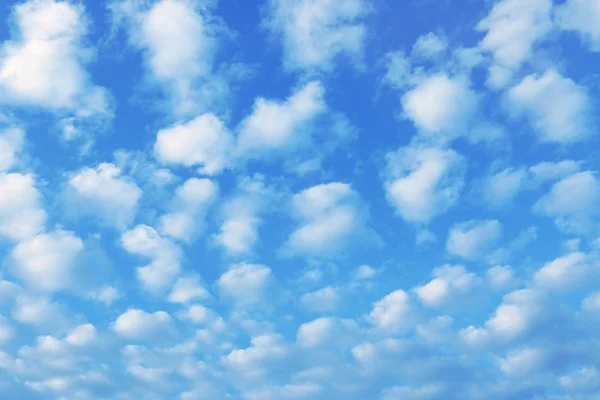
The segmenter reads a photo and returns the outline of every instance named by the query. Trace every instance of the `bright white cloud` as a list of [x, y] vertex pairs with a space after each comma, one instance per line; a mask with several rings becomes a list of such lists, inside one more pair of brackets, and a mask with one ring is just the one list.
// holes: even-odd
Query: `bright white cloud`
[[600, 215], [600, 208], [598, 205], [600, 201], [600, 183], [593, 172], [587, 171], [583, 171], [566, 177], [554, 184], [550, 191], [539, 199], [533, 207], [533, 211], [539, 214], [546, 215], [553, 218], [558, 227], [568, 233], [574, 233], [583, 234], [593, 232], [597, 230], [597, 222]]
[[170, 315], [163, 311], [158, 311], [153, 313], [149, 313], [138, 309], [130, 308], [119, 316], [112, 325], [112, 329], [119, 335], [127, 339], [140, 340], [170, 329], [172, 324], [172, 319]]
[[192, 120], [182, 124], [177, 124], [173, 126], [159, 131], [154, 146], [155, 153], [160, 161], [167, 164], [183, 165], [189, 167], [198, 167], [201, 174], [214, 175], [219, 173], [228, 166], [231, 151], [233, 144], [233, 136], [217, 116], [208, 113], [199, 116]]
[[552, 28], [552, 22], [550, 16], [552, 5], [552, 0], [532, 0], [524, 4], [519, 0], [500, 0], [495, 3], [490, 12], [477, 26], [477, 30], [485, 32], [485, 36], [479, 44], [480, 48], [491, 53], [494, 60], [490, 73], [488, 84], [493, 88], [501, 88], [506, 86], [512, 78], [513, 73], [517, 71], [521, 65], [531, 57], [538, 43], [543, 40]]
[[47, 214], [41, 206], [41, 195], [37, 189], [34, 176], [15, 173], [5, 174], [0, 173], [0, 205], [0, 234], [13, 240], [24, 240], [33, 237], [43, 230], [46, 222]]
[[427, 34], [418, 37], [416, 41], [413, 46], [411, 55], [414, 57], [426, 59], [434, 59], [440, 56], [445, 52], [448, 47], [448, 43], [446, 38], [431, 32]]
[[574, 252], [558, 258], [552, 261], [547, 263], [534, 274], [534, 282], [542, 288], [558, 291], [567, 291], [572, 290], [584, 284], [593, 282], [593, 270], [589, 263], [589, 258], [586, 254], [578, 252]]
[[199, 275], [190, 275], [178, 279], [173, 286], [168, 298], [169, 301], [175, 303], [181, 303], [185, 304], [194, 300], [203, 300], [208, 298], [211, 296], [201, 283]]
[[333, 69], [335, 60], [340, 56], [346, 56], [356, 63], [361, 63], [366, 33], [366, 27], [362, 21], [370, 10], [368, 3], [363, 0], [268, 0], [268, 15], [264, 22], [274, 35], [283, 39], [284, 66], [290, 70], [329, 71]]
[[204, 230], [206, 215], [210, 207], [216, 199], [218, 195], [218, 186], [209, 179], [190, 178], [176, 189], [174, 197], [171, 201], [169, 208], [172, 211], [160, 217], [159, 224], [159, 230], [162, 234], [190, 243]]
[[499, 368], [507, 375], [518, 376], [520, 377], [525, 376], [530, 373], [540, 366], [544, 359], [544, 352], [540, 349], [528, 347], [524, 347], [515, 350], [511, 350], [506, 357], [499, 360]]
[[368, 317], [375, 326], [384, 330], [393, 332], [404, 331], [411, 328], [414, 323], [413, 308], [408, 294], [402, 290], [396, 290], [386, 296], [382, 299], [374, 303], [373, 308]]
[[108, 112], [108, 96], [105, 89], [92, 84], [85, 67], [91, 61], [90, 50], [84, 45], [87, 32], [87, 22], [83, 6], [64, 1], [44, 0], [32, 0], [16, 5], [13, 10], [16, 37], [3, 43], [0, 59], [0, 86], [3, 92], [0, 96], [0, 101], [41, 107], [51, 110], [76, 110], [80, 116]]
[[85, 268], [85, 265], [78, 265], [77, 261], [84, 248], [83, 242], [71, 232], [58, 230], [48, 233], [40, 234], [30, 239], [21, 242], [11, 251], [10, 256], [15, 274], [28, 285], [36, 289], [47, 291], [56, 291], [68, 288], [72, 285], [76, 268]]
[[504, 296], [502, 304], [499, 305], [490, 319], [485, 324], [486, 329], [496, 338], [505, 341], [510, 341], [528, 332], [540, 319], [543, 315], [544, 311], [543, 307], [544, 303], [543, 296], [537, 291], [533, 289], [521, 289], [510, 293]]
[[96, 218], [108, 225], [124, 230], [133, 220], [137, 211], [137, 205], [142, 195], [142, 191], [133, 180], [121, 174], [121, 170], [113, 164], [103, 163], [94, 168], [84, 168], [71, 176], [68, 182], [68, 189], [64, 195], [67, 206], [70, 213]]
[[125, 232], [121, 236], [121, 244], [128, 252], [148, 258], [152, 260], [150, 264], [143, 266], [137, 268], [136, 273], [138, 278], [144, 287], [149, 290], [155, 292], [160, 291], [168, 287], [177, 276], [181, 270], [180, 262], [181, 256], [179, 248], [170, 241], [160, 236], [158, 232], [152, 228], [146, 225], [139, 225], [134, 228]]
[[441, 307], [453, 301], [459, 296], [467, 293], [479, 282], [475, 274], [467, 272], [466, 267], [459, 265], [453, 266], [449, 265], [445, 265], [437, 268], [433, 272], [435, 278], [423, 286], [419, 286], [414, 289], [420, 301], [427, 307]]
[[368, 217], [367, 213], [358, 194], [348, 184], [336, 182], [314, 186], [294, 195], [292, 199], [292, 217], [299, 222], [299, 226], [288, 238], [282, 249], [283, 255], [305, 255], [309, 257], [330, 256], [337, 254], [353, 241], [361, 238], [367, 241], [372, 240], [376, 235], [367, 227]]
[[385, 176], [385, 188], [388, 201], [395, 207], [397, 213], [408, 222], [419, 223], [426, 223], [435, 217], [448, 211], [458, 200], [464, 184], [464, 176], [466, 169], [466, 160], [452, 149], [422, 148], [411, 146], [400, 149], [396, 152], [387, 154], [387, 168]]
[[258, 303], [264, 297], [272, 282], [273, 278], [270, 268], [264, 265], [248, 264], [235, 264], [219, 278], [217, 283], [221, 296], [242, 305], [249, 305]]
[[321, 83], [317, 81], [311, 81], [302, 87], [298, 88], [292, 95], [283, 101], [277, 101], [259, 98], [255, 101], [252, 113], [240, 123], [237, 147], [238, 155], [244, 157], [256, 157], [278, 151], [283, 152], [290, 152], [301, 146], [306, 146], [310, 141], [315, 120], [327, 110], [324, 100], [324, 89]]
[[405, 116], [412, 121], [422, 134], [429, 136], [443, 135], [442, 139], [463, 135], [469, 130], [469, 125], [475, 116], [478, 108], [478, 95], [471, 89], [469, 80], [463, 76], [450, 77], [444, 73], [439, 73], [425, 78], [421, 81], [411, 90], [405, 93], [402, 98], [402, 104]]
[[[186, 0], [162, 0], [150, 3], [139, 0], [112, 1], [109, 6], [116, 24], [125, 24], [128, 31], [130, 44], [143, 52], [150, 81], [165, 89], [169, 96], [172, 111], [177, 115], [192, 115], [218, 102], [229, 93], [227, 82], [216, 76], [215, 56], [223, 38], [229, 35], [227, 28], [216, 18], [211, 15], [205, 2]], [[177, 24], [169, 23], [177, 20]]]
[[555, 19], [558, 25], [561, 29], [576, 32], [591, 51], [600, 51], [600, 28], [597, 21], [600, 20], [600, 4], [594, 0], [569, 0], [556, 7], [555, 14]]
[[502, 226], [500, 222], [496, 220], [485, 220], [479, 221], [474, 220], [456, 225], [450, 230], [446, 245], [446, 249], [450, 254], [471, 260], [485, 258], [490, 252], [502, 236]]
[[561, 143], [568, 144], [586, 139], [593, 133], [594, 123], [591, 114], [591, 100], [585, 88], [572, 80], [562, 76], [556, 70], [549, 70], [540, 76], [535, 74], [527, 76], [519, 83], [508, 91], [505, 97], [505, 103], [510, 114], [514, 117], [524, 116], [528, 121], [533, 131], [542, 143]]

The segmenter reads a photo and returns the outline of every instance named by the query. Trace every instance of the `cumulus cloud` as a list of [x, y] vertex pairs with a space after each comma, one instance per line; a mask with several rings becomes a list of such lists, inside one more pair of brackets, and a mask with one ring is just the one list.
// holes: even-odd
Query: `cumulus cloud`
[[292, 199], [292, 217], [300, 223], [297, 229], [291, 233], [282, 249], [283, 255], [303, 255], [308, 257], [331, 256], [342, 251], [352, 242], [361, 239], [368, 241], [376, 239], [376, 234], [367, 226], [368, 220], [368, 214], [358, 194], [348, 184], [337, 182], [314, 186], [294, 195]]
[[138, 340], [146, 338], [171, 328], [172, 320], [171, 316], [167, 313], [163, 311], [158, 311], [153, 313], [149, 313], [139, 309], [130, 308], [119, 316], [112, 325], [112, 329], [119, 335], [127, 339]]
[[551, 14], [552, 0], [536, 0], [530, 1], [524, 6], [520, 0], [501, 0], [496, 2], [488, 14], [477, 26], [478, 31], [485, 32], [485, 36], [479, 44], [481, 49], [492, 54], [493, 62], [489, 72], [488, 85], [493, 88], [504, 88], [511, 80], [514, 72], [518, 71], [519, 67], [531, 57], [537, 46], [546, 36], [552, 28]]
[[273, 281], [273, 277], [270, 268], [264, 265], [250, 264], [237, 264], [230, 267], [230, 269], [221, 275], [217, 282], [220, 294], [223, 298], [231, 300], [240, 305], [250, 305], [255, 304], [261, 301], [267, 293], [266, 293]]
[[198, 275], [191, 275], [187, 276], [181, 277], [175, 282], [167, 300], [174, 303], [188, 303], [195, 300], [203, 300], [210, 297], [208, 291], [204, 288]]
[[0, 132], [0, 173], [9, 170], [15, 166], [19, 161], [18, 157], [20, 152], [21, 152], [25, 142], [24, 133], [21, 129], [15, 128], [8, 128]]
[[361, 63], [366, 36], [366, 27], [363, 20], [370, 10], [368, 3], [362, 0], [303, 0], [299, 1], [283, 0], [268, 0], [267, 13], [263, 22], [272, 33], [282, 38], [284, 55], [283, 61], [286, 68], [292, 70], [317, 71], [329, 71], [333, 69], [335, 61], [343, 55], [355, 63]]
[[600, 7], [596, 1], [592, 0], [569, 0], [556, 7], [555, 14], [555, 19], [559, 27], [564, 30], [576, 32], [580, 37], [586, 46], [592, 51], [600, 51], [600, 29], [597, 22], [600, 18]]
[[387, 199], [394, 207], [399, 215], [408, 222], [417, 223], [427, 223], [435, 217], [448, 211], [458, 200], [464, 184], [464, 176], [466, 169], [466, 160], [452, 149], [424, 148], [409, 146], [387, 154], [387, 168], [385, 172], [385, 186]]
[[478, 279], [473, 273], [469, 273], [464, 266], [458, 265], [446, 265], [436, 268], [433, 272], [435, 278], [423, 286], [419, 286], [414, 289], [419, 299], [425, 306], [434, 308], [447, 305], [458, 299], [458, 297], [467, 293], [472, 290], [474, 286], [478, 284]]
[[[147, 69], [149, 82], [161, 88], [167, 93], [168, 103], [173, 113], [180, 116], [193, 115], [203, 111], [212, 106], [220, 105], [230, 92], [227, 77], [219, 74], [215, 60], [217, 52], [225, 39], [230, 36], [230, 32], [220, 19], [212, 15], [212, 7], [206, 2], [187, 0], [163, 0], [150, 3], [139, 0], [111, 1], [109, 5], [116, 26], [126, 28], [131, 46], [142, 52]], [[168, 21], [179, 21], [173, 25]]]
[[108, 112], [108, 95], [105, 89], [93, 84], [86, 68], [91, 60], [91, 49], [86, 47], [87, 23], [84, 7], [64, 1], [44, 0], [32, 0], [13, 7], [13, 18], [15, 25], [15, 37], [3, 43], [0, 59], [0, 85], [3, 93], [0, 97], [0, 101], [17, 104], [38, 106], [50, 110], [75, 110], [81, 116]]
[[511, 205], [519, 193], [523, 190], [528, 178], [527, 171], [522, 168], [515, 168], [509, 167], [487, 177], [483, 184], [483, 197], [485, 204], [495, 209], [499, 209], [506, 206]]
[[588, 171], [583, 171], [568, 176], [553, 185], [549, 192], [540, 198], [533, 206], [533, 211], [539, 214], [548, 216], [553, 218], [558, 227], [568, 233], [584, 234], [596, 231], [596, 226], [600, 210], [598, 203], [600, 200], [600, 183], [596, 177], [595, 173]]
[[256, 100], [253, 107], [252, 113], [243, 120], [240, 125], [236, 152], [241, 157], [258, 157], [275, 152], [293, 152], [297, 147], [309, 145], [316, 119], [326, 111], [327, 107], [324, 101], [324, 89], [321, 83], [317, 81], [312, 81], [299, 88], [289, 97], [283, 101], [269, 100], [261, 97]]
[[35, 176], [16, 173], [4, 174], [0, 172], [0, 191], [3, 195], [0, 198], [0, 234], [13, 240], [24, 240], [33, 237], [39, 233], [44, 229], [47, 215], [41, 204], [41, 196], [36, 186]]
[[594, 281], [594, 272], [596, 272], [590, 264], [589, 256], [580, 252], [575, 252], [559, 257], [552, 261], [547, 263], [534, 274], [534, 282], [539, 286], [550, 290], [561, 291], [568, 291], [580, 287], [585, 284], [592, 284]]
[[241, 255], [250, 253], [259, 240], [258, 230], [262, 222], [261, 216], [272, 203], [275, 197], [275, 193], [273, 189], [265, 185], [263, 177], [259, 176], [242, 178], [238, 183], [235, 192], [231, 198], [222, 206], [221, 213], [223, 217], [219, 232], [213, 236], [215, 241], [227, 251], [230, 255]]
[[166, 289], [178, 275], [181, 269], [180, 262], [181, 257], [180, 250], [176, 245], [169, 240], [163, 237], [154, 229], [146, 225], [139, 225], [125, 232], [121, 236], [121, 243], [124, 249], [133, 254], [152, 259], [149, 265], [138, 267], [136, 271], [137, 277], [143, 286], [150, 291], [157, 292]]
[[586, 88], [563, 76], [555, 70], [548, 70], [542, 76], [533, 74], [526, 77], [519, 83], [508, 91], [505, 96], [505, 102], [510, 115], [516, 118], [522, 117], [526, 118], [539, 141], [543, 143], [557, 143], [568, 144], [586, 139], [593, 133], [595, 124], [591, 112], [591, 101]]
[[169, 207], [171, 212], [161, 216], [159, 220], [159, 231], [163, 234], [189, 243], [195, 239], [201, 233], [204, 228], [206, 215], [210, 207], [216, 199], [218, 194], [218, 188], [216, 184], [208, 179], [191, 178], [176, 189], [175, 194]]
[[502, 236], [502, 226], [500, 222], [496, 220], [486, 220], [480, 221], [473, 220], [453, 226], [449, 233], [446, 245], [446, 249], [450, 254], [471, 260], [485, 258], [490, 252]]
[[301, 306], [307, 310], [314, 312], [319, 312], [324, 313], [333, 312], [337, 310], [341, 304], [342, 299], [338, 289], [331, 286], [328, 286], [321, 289], [301, 295], [300, 302]]
[[418, 37], [413, 46], [411, 56], [424, 59], [435, 59], [442, 55], [447, 50], [448, 46], [447, 39], [443, 36], [431, 32], [427, 34]]
[[373, 308], [369, 316], [370, 321], [377, 327], [387, 331], [396, 332], [405, 331], [412, 328], [414, 323], [414, 307], [411, 303], [409, 295], [402, 290], [396, 290], [373, 304]]
[[95, 218], [110, 226], [114, 226], [118, 229], [125, 229], [133, 220], [136, 214], [138, 202], [142, 195], [142, 191], [131, 178], [122, 175], [120, 169], [111, 163], [103, 163], [93, 168], [87, 167], [71, 175], [67, 184], [67, 189], [64, 195], [68, 212], [83, 216]]
[[229, 159], [233, 144], [233, 136], [216, 115], [208, 113], [199, 116], [185, 123], [180, 123], [159, 131], [154, 146], [154, 151], [158, 159], [163, 163], [191, 167], [198, 167], [201, 174], [214, 175], [219, 173], [229, 165]]
[[53, 232], [40, 234], [30, 239], [21, 242], [14, 248], [10, 254], [11, 263], [16, 275], [30, 286], [43, 291], [56, 291], [68, 288], [72, 285], [75, 272], [75, 268], [83, 268], [83, 265], [78, 265], [78, 258], [84, 250], [84, 243], [72, 232], [58, 230]]

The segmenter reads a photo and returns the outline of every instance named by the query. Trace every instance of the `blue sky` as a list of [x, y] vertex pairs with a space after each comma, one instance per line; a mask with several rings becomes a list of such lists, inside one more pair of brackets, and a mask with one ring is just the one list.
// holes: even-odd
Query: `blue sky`
[[600, 399], [600, 225], [599, 128], [600, 2], [593, 0], [400, 1], [366, 0], [134, 0], [88, 1], [31, 0], [0, 5], [0, 397], [8, 399], [106, 399], [253, 400]]

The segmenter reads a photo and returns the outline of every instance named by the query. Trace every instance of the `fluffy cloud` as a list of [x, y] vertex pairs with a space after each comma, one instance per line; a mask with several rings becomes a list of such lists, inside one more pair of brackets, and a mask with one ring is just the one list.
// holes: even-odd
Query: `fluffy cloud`
[[299, 1], [283, 0], [268, 0], [268, 15], [264, 22], [274, 35], [283, 37], [284, 63], [285, 67], [292, 70], [327, 71], [333, 69], [335, 60], [340, 56], [346, 56], [356, 63], [361, 61], [366, 33], [366, 27], [362, 21], [370, 10], [368, 3], [362, 0], [303, 0]]
[[593, 232], [597, 230], [596, 225], [600, 210], [598, 206], [600, 199], [600, 183], [593, 172], [587, 171], [583, 171], [566, 177], [553, 185], [550, 191], [539, 199], [533, 207], [534, 212], [551, 217], [553, 217], [557, 226], [566, 232], [582, 234]]
[[187, 303], [194, 300], [202, 300], [210, 297], [208, 291], [202, 286], [199, 275], [190, 275], [178, 279], [173, 286], [168, 298], [169, 301], [175, 303]]
[[572, 160], [563, 160], [558, 162], [541, 162], [530, 167], [528, 171], [529, 175], [530, 184], [536, 187], [541, 184], [562, 179], [579, 171], [580, 169], [580, 163]]
[[41, 206], [41, 196], [35, 185], [36, 185], [35, 178], [31, 175], [25, 175], [16, 173], [4, 174], [0, 173], [0, 191], [3, 195], [0, 198], [0, 234], [13, 240], [24, 240], [33, 237], [43, 230], [46, 222], [47, 214]]
[[491, 220], [477, 221], [474, 220], [456, 225], [450, 230], [446, 245], [446, 250], [451, 254], [470, 260], [479, 259], [486, 256], [502, 236], [502, 226], [498, 220]]
[[131, 308], [124, 312], [116, 319], [112, 325], [112, 329], [119, 335], [127, 339], [140, 340], [156, 334], [160, 332], [171, 328], [172, 320], [171, 316], [167, 313], [163, 311], [158, 311], [153, 313], [149, 313], [142, 310]]
[[170, 241], [160, 236], [158, 232], [152, 228], [146, 225], [139, 225], [134, 228], [125, 232], [121, 236], [121, 244], [128, 252], [148, 258], [152, 260], [150, 264], [137, 268], [136, 272], [138, 278], [144, 287], [151, 291], [157, 292], [168, 287], [177, 276], [181, 270], [180, 261], [181, 256], [179, 248]]
[[309, 257], [332, 256], [345, 248], [352, 241], [362, 238], [368, 241], [375, 238], [375, 234], [367, 227], [368, 215], [358, 195], [348, 184], [336, 182], [314, 186], [294, 195], [292, 205], [293, 218], [299, 221], [300, 225], [288, 238], [282, 249], [283, 255], [305, 255]]
[[159, 160], [168, 164], [183, 165], [189, 167], [198, 167], [201, 173], [212, 175], [219, 173], [227, 166], [230, 151], [233, 145], [233, 137], [217, 116], [210, 114], [202, 114], [191, 121], [173, 126], [159, 131], [154, 146], [154, 150]]
[[310, 311], [327, 313], [336, 311], [339, 307], [342, 299], [338, 289], [331, 286], [328, 286], [321, 289], [303, 295], [300, 299], [300, 303], [302, 307]]
[[533, 131], [541, 142], [550, 143], [573, 143], [587, 138], [593, 133], [594, 123], [591, 113], [591, 101], [586, 89], [572, 80], [562, 76], [556, 70], [549, 70], [540, 76], [534, 74], [526, 77], [519, 83], [508, 91], [505, 98], [507, 109], [514, 118], [524, 116], [528, 121]]
[[121, 170], [113, 164], [103, 163], [94, 168], [85, 168], [72, 175], [68, 182], [68, 188], [65, 194], [65, 200], [68, 207], [68, 211], [80, 215], [97, 218], [106, 224], [124, 230], [134, 219], [137, 209], [138, 202], [142, 195], [142, 191], [132, 179], [121, 175]]
[[552, 6], [552, 0], [532, 0], [524, 6], [520, 0], [500, 0], [494, 4], [489, 14], [477, 25], [477, 29], [486, 33], [479, 45], [481, 49], [492, 53], [494, 62], [489, 72], [488, 84], [494, 88], [503, 88], [509, 83], [514, 72], [526, 61], [530, 58], [537, 44], [548, 34], [552, 27], [552, 23], [550, 14]]
[[440, 307], [446, 305], [456, 299], [456, 297], [469, 292], [479, 282], [475, 274], [467, 272], [466, 268], [459, 265], [453, 266], [449, 265], [445, 265], [433, 271], [435, 278], [426, 284], [415, 288], [415, 292], [420, 301], [426, 306], [431, 307]]
[[313, 80], [297, 90], [292, 95], [282, 102], [259, 98], [255, 101], [252, 113], [242, 121], [240, 125], [237, 146], [237, 154], [242, 157], [257, 157], [277, 151], [284, 152], [290, 152], [301, 146], [306, 146], [309, 142], [312, 134], [313, 124], [318, 117], [325, 112], [327, 108], [324, 101], [324, 89], [320, 82]]
[[522, 168], [516, 169], [510, 167], [487, 177], [483, 185], [483, 198], [486, 204], [492, 208], [498, 209], [511, 204], [525, 185], [528, 177], [526, 170]]
[[219, 278], [217, 283], [221, 296], [242, 305], [258, 303], [265, 295], [271, 284], [273, 279], [270, 267], [262, 265], [248, 264], [235, 264]]
[[470, 81], [464, 76], [451, 77], [443, 73], [427, 77], [418, 83], [416, 87], [404, 94], [402, 100], [404, 115], [412, 121], [421, 133], [428, 136], [445, 135], [451, 138], [457, 135], [464, 134], [475, 115], [478, 107], [478, 96], [470, 87]]
[[534, 273], [534, 282], [541, 287], [558, 291], [567, 291], [579, 287], [583, 284], [592, 284], [595, 279], [593, 273], [597, 272], [591, 267], [589, 258], [586, 254], [578, 252], [574, 252], [558, 258], [546, 264]]
[[41, 234], [20, 243], [14, 248], [10, 255], [15, 274], [33, 288], [45, 291], [56, 291], [70, 287], [73, 283], [74, 269], [85, 266], [77, 265], [78, 258], [84, 249], [83, 242], [71, 232], [63, 231], [53, 231], [53, 232]]
[[258, 241], [258, 230], [262, 222], [261, 215], [272, 202], [275, 196], [274, 190], [266, 186], [262, 177], [243, 178], [237, 185], [235, 194], [222, 206], [223, 221], [218, 234], [214, 235], [216, 242], [226, 250], [229, 254], [236, 255], [242, 255], [250, 252]]
[[209, 179], [191, 178], [177, 188], [170, 205], [171, 212], [160, 217], [159, 224], [161, 233], [168, 236], [188, 242], [193, 241], [204, 228], [204, 220], [209, 208], [216, 199], [218, 192], [218, 187]]
[[407, 221], [415, 223], [426, 223], [435, 217], [444, 213], [457, 202], [464, 184], [464, 176], [466, 168], [466, 160], [452, 149], [424, 148], [411, 146], [400, 149], [396, 152], [387, 154], [387, 168], [385, 176], [385, 187], [388, 200], [395, 208], [397, 213]]
[[447, 50], [448, 44], [447, 40], [444, 36], [437, 35], [432, 32], [421, 36], [416, 40], [413, 46], [411, 55], [414, 57], [426, 59], [434, 59], [442, 55]]
[[90, 51], [84, 44], [87, 33], [87, 24], [83, 6], [64, 1], [44, 0], [33, 0], [15, 6], [13, 10], [16, 38], [7, 41], [3, 44], [0, 59], [0, 85], [3, 93], [0, 97], [0, 101], [25, 105], [33, 105], [52, 110], [76, 110], [80, 116], [108, 112], [108, 96], [104, 88], [93, 85], [85, 68], [91, 60]]
[[404, 331], [411, 328], [414, 323], [414, 306], [412, 305], [408, 294], [402, 290], [396, 290], [386, 296], [382, 299], [374, 303], [373, 308], [369, 316], [370, 321], [377, 327], [384, 330], [393, 332]]
[[[217, 74], [215, 66], [215, 56], [222, 40], [230, 34], [220, 20], [210, 14], [211, 8], [202, 2], [183, 0], [162, 0], [151, 3], [138, 0], [112, 1], [109, 6], [117, 26], [124, 24], [129, 34], [130, 44], [143, 52], [151, 83], [157, 84], [167, 92], [172, 111], [177, 115], [191, 115], [219, 103], [229, 92], [227, 81]], [[177, 20], [177, 24], [168, 23]]]
[[556, 7], [555, 15], [558, 26], [562, 29], [576, 32], [591, 51], [600, 51], [600, 29], [597, 22], [600, 18], [600, 6], [595, 0], [569, 0]]

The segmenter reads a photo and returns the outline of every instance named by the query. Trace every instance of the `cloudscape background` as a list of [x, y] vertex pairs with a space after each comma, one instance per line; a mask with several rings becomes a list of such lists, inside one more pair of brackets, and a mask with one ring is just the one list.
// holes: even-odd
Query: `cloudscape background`
[[98, 1], [32, 0], [0, 4], [0, 395], [1, 399], [124, 400], [134, 399], [253, 400], [600, 399], [600, 191], [598, 134], [600, 121], [600, 2], [596, 0], [403, 0], [118, 0]]

